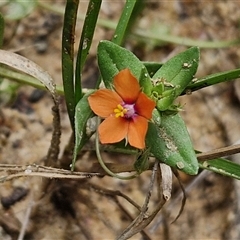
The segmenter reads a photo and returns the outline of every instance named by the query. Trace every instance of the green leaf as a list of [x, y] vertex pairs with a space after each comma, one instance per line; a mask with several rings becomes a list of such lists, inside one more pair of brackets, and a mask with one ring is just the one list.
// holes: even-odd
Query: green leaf
[[155, 108], [154, 109], [152, 113], [152, 121], [153, 121], [155, 125], [160, 127], [161, 125], [161, 115], [159, 111]]
[[89, 105], [88, 101], [88, 97], [93, 91], [90, 92], [84, 95], [84, 97], [77, 103], [75, 113], [75, 142], [73, 158], [72, 165], [71, 169], [74, 170], [74, 168], [78, 153], [84, 145], [91, 135], [90, 132], [88, 135], [86, 132], [86, 128], [87, 122], [89, 119], [89, 118], [93, 116], [93, 113]]
[[114, 36], [112, 40], [115, 44], [121, 45], [123, 43], [124, 39], [125, 38], [128, 31], [132, 25], [140, 10], [142, 5], [142, 1], [137, 1], [127, 0], [124, 6], [122, 13], [115, 30]]
[[74, 45], [75, 27], [79, 0], [73, 1], [75, 0], [68, 0], [66, 5], [64, 17], [64, 22], [62, 38], [62, 72], [64, 92], [65, 96], [68, 113], [72, 129], [74, 129], [74, 118], [76, 102], [75, 103], [74, 81]]
[[81, 98], [82, 96], [82, 90], [81, 81], [82, 71], [88, 54], [90, 49], [95, 29], [102, 1], [103, 0], [90, 0], [88, 6], [88, 8], [84, 22], [80, 41], [78, 51], [76, 66], [75, 79], [75, 97], [77, 103]]
[[191, 91], [190, 92], [196, 91], [203, 88], [217, 84], [222, 82], [226, 82], [240, 77], [240, 69], [238, 68], [239, 69], [235, 69], [223, 72], [217, 73], [212, 74], [201, 78], [189, 84], [184, 91], [184, 93]]
[[214, 172], [240, 180], [240, 165], [231, 161], [221, 158], [217, 159], [207, 161], [199, 162], [199, 167], [204, 169], [209, 170]]
[[162, 162], [172, 167], [177, 168], [182, 171], [188, 174], [193, 175], [198, 174], [198, 162], [188, 133], [184, 122], [179, 114], [171, 115], [167, 115], [162, 113], [161, 120], [161, 126], [157, 125], [151, 122], [149, 124], [148, 130], [146, 138], [146, 144], [152, 154], [158, 159]]
[[131, 52], [126, 49], [119, 46], [109, 41], [104, 40], [99, 43], [98, 48], [98, 62], [101, 74], [106, 88], [112, 88], [112, 82], [115, 75], [120, 71], [127, 68], [131, 70], [132, 74], [140, 81], [140, 85], [143, 87], [143, 91], [147, 94], [151, 89], [151, 80], [149, 75], [145, 67], [141, 61]]
[[[114, 43], [117, 45], [122, 45], [123, 42], [132, 25], [133, 25], [136, 19], [136, 17], [140, 11], [142, 5], [143, 5], [141, 1], [135, 1], [127, 0], [125, 4], [120, 18], [118, 22], [118, 24], [108, 24], [112, 22], [106, 21], [101, 20], [103, 19], [99, 19], [98, 24], [101, 25], [101, 22], [105, 27], [109, 27], [116, 30], [115, 31], [112, 39], [112, 43]], [[96, 88], [98, 88], [101, 82], [101, 78], [99, 78], [96, 84]], [[113, 73], [116, 73], [111, 75], [112, 79], [118, 72], [119, 71]], [[108, 84], [104, 86], [108, 87]], [[107, 88], [111, 88], [111, 86], [110, 86]]]
[[152, 77], [153, 77], [156, 72], [161, 68], [163, 64], [162, 63], [152, 62], [143, 62], [143, 63], [147, 70], [151, 78]]
[[[179, 54], [172, 58], [163, 65], [153, 76], [153, 80], [161, 79], [162, 83], [166, 83], [165, 91], [171, 91], [171, 93], [166, 96], [159, 99], [157, 103], [158, 109], [162, 111], [166, 110], [173, 102], [184, 90], [189, 84], [192, 80], [197, 70], [200, 56], [199, 55], [199, 48], [193, 47]], [[160, 96], [163, 92], [159, 92]], [[168, 98], [167, 102], [164, 98]]]

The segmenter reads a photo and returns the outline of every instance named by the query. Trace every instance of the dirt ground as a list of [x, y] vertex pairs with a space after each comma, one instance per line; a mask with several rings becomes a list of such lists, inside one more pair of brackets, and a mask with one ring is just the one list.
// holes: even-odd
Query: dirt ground
[[[64, 180], [51, 179], [51, 187], [42, 193], [42, 189], [45, 179], [41, 177], [27, 177], [1, 183], [0, 188], [1, 205], [0, 210], [0, 239], [32, 239], [37, 240], [66, 239], [85, 239], [90, 240], [115, 239], [131, 222], [119, 207], [116, 198], [107, 196], [93, 189], [96, 184], [111, 190], [119, 190], [133, 199], [141, 206], [150, 182], [150, 172], [146, 172], [136, 179], [129, 181], [122, 181], [108, 177], [83, 180]], [[130, 239], [172, 240], [177, 239], [224, 239], [233, 240], [240, 239], [240, 185], [238, 181], [213, 173], [204, 171], [196, 177], [181, 176], [187, 192], [187, 201], [183, 212], [177, 221], [171, 224], [180, 209], [182, 195], [178, 184], [174, 183], [172, 197], [145, 231], [149, 238], [143, 236], [139, 233]], [[15, 100], [11, 104], [1, 98], [0, 135], [0, 163], [17, 165], [36, 164], [43, 165], [50, 143], [52, 127], [51, 98], [48, 93], [25, 86], [19, 86]], [[204, 41], [222, 41], [239, 39], [240, 1], [175, 1], [149, 1], [138, 20], [135, 28], [152, 29], [161, 33]], [[240, 142], [240, 81], [236, 80], [204, 89], [179, 99], [185, 111], [181, 113], [186, 123], [195, 148], [201, 151], [207, 151]], [[35, 62], [50, 74], [57, 84], [61, 84], [61, 37], [63, 16], [39, 7], [19, 22], [7, 21], [4, 44], [3, 49], [16, 52]], [[201, 57], [200, 64], [196, 77], [201, 77], [206, 75], [239, 67], [240, 55], [240, 46], [226, 48], [208, 49], [201, 48]], [[131, 36], [126, 42], [125, 46], [136, 54], [141, 60], [163, 62], [186, 48], [182, 45], [151, 41], [145, 42], [141, 39]], [[96, 46], [101, 39], [111, 39], [113, 31], [98, 25], [83, 77], [84, 86], [91, 88], [98, 75], [96, 57]], [[111, 1], [103, 1], [100, 18], [116, 21], [120, 15], [124, 2], [119, 0]], [[63, 98], [61, 100], [61, 121], [62, 127], [61, 154], [69, 139], [70, 135], [70, 127]], [[76, 167], [95, 161], [95, 154], [86, 150], [80, 157], [82, 161]], [[109, 161], [127, 163], [132, 160], [123, 155], [106, 155]], [[123, 198], [117, 198], [133, 217], [137, 213]], [[76, 37], [76, 47], [78, 44], [82, 22], [78, 21]], [[80, 4], [79, 12], [84, 13], [88, 2], [83, 0]], [[26, 226], [25, 237], [18, 238], [24, 223]], [[58, 7], [64, 8], [64, 2], [54, 1]], [[236, 155], [230, 158], [239, 163], [239, 156]], [[155, 192], [151, 205], [156, 204]], [[13, 200], [19, 196], [20, 201]]]

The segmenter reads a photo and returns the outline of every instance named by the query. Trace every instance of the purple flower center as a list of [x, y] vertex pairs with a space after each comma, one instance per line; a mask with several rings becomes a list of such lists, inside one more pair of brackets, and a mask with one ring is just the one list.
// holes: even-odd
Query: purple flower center
[[135, 107], [134, 109], [135, 104], [128, 104], [122, 103], [124, 104], [118, 104], [116, 108], [114, 109], [115, 117], [124, 117], [130, 119], [128, 118], [133, 118], [136, 114]]
[[136, 114], [135, 107], [134, 109], [135, 104], [123, 104], [123, 106], [122, 104], [123, 108], [127, 110], [125, 114], [124, 115], [125, 118], [133, 118]]

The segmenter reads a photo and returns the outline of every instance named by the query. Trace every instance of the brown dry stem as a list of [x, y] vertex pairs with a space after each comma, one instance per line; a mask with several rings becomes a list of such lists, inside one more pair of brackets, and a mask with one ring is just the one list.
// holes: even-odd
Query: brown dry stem
[[[86, 171], [79, 172], [75, 172], [68, 170], [61, 169], [43, 166], [35, 164], [27, 165], [18, 165], [4, 164], [0, 164], [0, 182], [8, 181], [20, 177], [27, 177], [38, 176], [48, 178], [61, 178], [76, 179], [89, 178], [95, 176], [103, 176], [107, 175], [98, 163], [94, 163], [87, 173]], [[198, 161], [208, 160], [238, 153], [240, 152], [240, 144], [236, 145], [230, 146], [210, 151], [205, 153], [201, 153], [197, 154]], [[131, 172], [135, 171], [134, 166], [130, 164], [121, 165], [123, 164], [106, 163], [107, 167], [112, 171], [116, 173]], [[148, 170], [152, 169], [154, 163], [151, 163]]]
[[[139, 232], [143, 229], [148, 225], [149, 225], [156, 215], [161, 209], [165, 203], [166, 202], [164, 198], [162, 197], [163, 195], [161, 193], [161, 199], [158, 199], [158, 203], [155, 208], [150, 214], [148, 211], [148, 207], [149, 203], [153, 190], [154, 184], [156, 177], [157, 173], [160, 173], [160, 170], [158, 161], [156, 161], [153, 168], [149, 186], [149, 190], [147, 194], [143, 205], [140, 213], [132, 222], [122, 233], [117, 239], [120, 240], [124, 240], [128, 239]], [[160, 183], [158, 181], [157, 187], [159, 188], [160, 187]]]

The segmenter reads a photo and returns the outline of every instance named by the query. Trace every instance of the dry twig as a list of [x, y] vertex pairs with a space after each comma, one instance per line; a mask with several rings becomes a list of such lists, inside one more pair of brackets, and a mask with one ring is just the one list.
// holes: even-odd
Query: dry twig
[[[158, 213], [165, 203], [165, 200], [162, 196], [159, 200], [157, 205], [153, 211], [149, 214], [147, 213], [148, 209], [148, 206], [152, 193], [157, 172], [159, 172], [159, 164], [157, 160], [154, 165], [154, 167], [152, 171], [152, 174], [149, 186], [149, 190], [146, 197], [140, 213], [133, 221], [123, 232], [117, 239], [120, 240], [124, 240], [128, 239], [139, 232], [143, 229], [153, 220], [157, 213]], [[160, 184], [158, 184], [159, 188]]]

